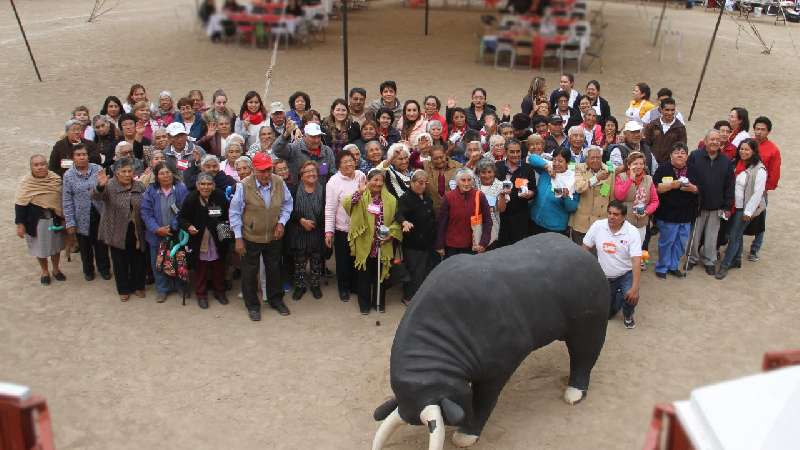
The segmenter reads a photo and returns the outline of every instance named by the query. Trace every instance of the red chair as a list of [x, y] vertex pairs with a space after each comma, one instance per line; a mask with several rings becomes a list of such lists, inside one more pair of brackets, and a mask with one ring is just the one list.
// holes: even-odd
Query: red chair
[[43, 397], [33, 395], [24, 400], [14, 397], [0, 396], [0, 450], [54, 450], [50, 415], [46, 402]]

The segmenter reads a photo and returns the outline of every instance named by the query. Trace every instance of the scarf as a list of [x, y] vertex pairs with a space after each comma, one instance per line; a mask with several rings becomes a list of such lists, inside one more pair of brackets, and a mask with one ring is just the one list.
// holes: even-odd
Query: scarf
[[[351, 204], [353, 196], [345, 196], [342, 207], [349, 212], [351, 221], [348, 239], [351, 253], [355, 258], [355, 267], [359, 270], [366, 271], [366, 261], [371, 251], [375, 230], [375, 217], [368, 212], [368, 207], [372, 200], [372, 195], [365, 192], [356, 204]], [[394, 220], [397, 205], [396, 200], [384, 187], [380, 193], [383, 206], [383, 215], [384, 223], [389, 225], [390, 235], [398, 241], [402, 241], [402, 231], [399, 224]], [[385, 280], [388, 276], [393, 255], [393, 249], [391, 239], [381, 243], [381, 280]]]
[[47, 209], [52, 210], [56, 216], [63, 217], [62, 200], [62, 179], [55, 173], [50, 170], [45, 178], [36, 178], [32, 174], [28, 174], [21, 180], [16, 193], [15, 204], [22, 206], [26, 206], [32, 204]]
[[246, 110], [242, 115], [242, 119], [249, 121], [251, 125], [256, 125], [261, 124], [264, 120], [264, 115], [260, 110], [256, 113], [252, 113]]
[[738, 160], [735, 167], [734, 176], [736, 176], [747, 169], [748, 168], [745, 162], [741, 160]]
[[677, 168], [673, 166], [673, 167], [674, 174], [677, 180], [677, 178], [686, 177], [688, 174], [688, 165], [686, 165], [682, 168]]

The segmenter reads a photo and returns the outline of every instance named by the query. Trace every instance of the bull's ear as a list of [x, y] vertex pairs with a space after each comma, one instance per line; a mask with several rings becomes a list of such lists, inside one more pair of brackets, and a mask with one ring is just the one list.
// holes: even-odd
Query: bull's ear
[[444, 418], [447, 424], [452, 425], [459, 425], [463, 420], [465, 416], [464, 411], [461, 406], [445, 397], [441, 402], [441, 406]]
[[390, 413], [397, 408], [398, 404], [395, 398], [391, 398], [375, 409], [373, 416], [375, 421], [382, 421], [388, 417]]

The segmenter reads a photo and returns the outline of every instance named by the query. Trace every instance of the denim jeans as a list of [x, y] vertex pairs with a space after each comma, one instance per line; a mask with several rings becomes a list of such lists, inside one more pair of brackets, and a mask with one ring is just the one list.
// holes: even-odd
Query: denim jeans
[[743, 213], [743, 209], [736, 209], [735, 213], [730, 220], [730, 234], [727, 248], [726, 248], [724, 257], [721, 263], [721, 267], [728, 268], [734, 265], [740, 265], [743, 243], [743, 233], [749, 222], [742, 221]]
[[149, 251], [150, 261], [155, 281], [155, 285], [156, 289], [159, 294], [167, 294], [171, 292], [177, 291], [175, 280], [177, 279], [164, 275], [161, 271], [157, 270], [156, 262], [159, 245], [149, 245]]
[[659, 229], [659, 238], [658, 242], [659, 258], [655, 268], [656, 273], [665, 273], [670, 270], [678, 270], [681, 258], [684, 254], [686, 250], [686, 246], [691, 229], [691, 223], [676, 223], [659, 220], [655, 220]]
[[[762, 232], [757, 233], [753, 240], [751, 244], [750, 250], [750, 254], [757, 255], [761, 248], [763, 244], [764, 237], [765, 231], [760, 231]], [[765, 226], [766, 228], [766, 217], [767, 211], [765, 209], [762, 213], [764, 216]], [[769, 205], [768, 204], [768, 197], [765, 197], [765, 204]]]
[[632, 271], [629, 271], [619, 277], [608, 279], [610, 291], [610, 305], [609, 318], [614, 317], [621, 308], [625, 317], [630, 316], [634, 313], [635, 307], [636, 306], [629, 303], [625, 300], [625, 294], [631, 289], [633, 280]]

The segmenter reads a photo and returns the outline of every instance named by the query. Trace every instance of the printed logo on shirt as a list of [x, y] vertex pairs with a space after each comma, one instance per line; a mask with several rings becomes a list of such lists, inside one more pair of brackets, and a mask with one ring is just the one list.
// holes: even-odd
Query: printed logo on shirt
[[617, 245], [613, 242], [603, 242], [602, 245], [603, 251], [608, 254], [616, 254], [617, 250]]

